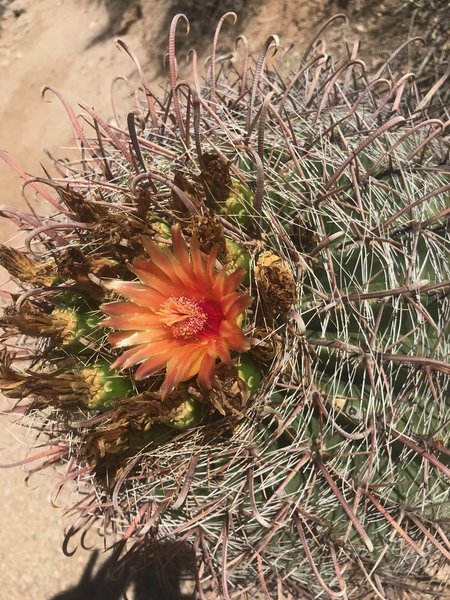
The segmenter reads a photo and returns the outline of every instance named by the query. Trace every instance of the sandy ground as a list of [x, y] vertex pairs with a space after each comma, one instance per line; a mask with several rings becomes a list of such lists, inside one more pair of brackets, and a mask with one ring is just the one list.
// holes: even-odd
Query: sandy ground
[[[118, 74], [133, 79], [135, 71], [130, 59], [113, 45], [115, 33], [130, 44], [141, 59], [149, 80], [154, 81], [161, 69], [163, 50], [170, 18], [166, 13], [167, 0], [147, 0], [141, 2], [141, 13], [137, 8], [139, 0], [0, 0], [0, 8], [7, 6], [1, 17], [0, 40], [0, 149], [6, 149], [22, 168], [33, 174], [41, 172], [40, 162], [47, 164], [43, 149], [70, 148], [74, 144], [70, 124], [59, 101], [51, 93], [40, 99], [42, 85], [49, 84], [61, 90], [76, 109], [77, 101], [83, 100], [107, 117], [111, 114], [110, 83]], [[11, 600], [119, 600], [121, 584], [107, 583], [102, 569], [92, 576], [92, 554], [81, 551], [66, 559], [61, 550], [65, 522], [61, 510], [52, 507], [49, 499], [56, 480], [49, 471], [34, 476], [26, 486], [23, 468], [0, 469], [0, 531], [0, 598]], [[345, 37], [351, 41], [358, 35], [372, 39], [362, 50], [368, 65], [374, 66], [408, 33], [408, 23], [395, 20], [395, 6], [400, 4], [400, 0], [270, 0], [263, 2], [207, 2], [216, 5], [205, 28], [196, 27], [195, 17], [201, 3], [173, 0], [174, 13], [186, 10], [193, 18], [193, 43], [203, 35], [211, 38], [215, 19], [226, 10], [242, 6], [246, 18], [231, 35], [245, 31], [252, 50], [257, 50], [270, 33], [279, 33], [285, 48], [291, 42], [304, 47], [315, 25], [328, 16], [344, 9], [353, 19], [353, 26], [345, 28]], [[27, 453], [25, 434], [3, 417], [0, 422], [0, 464], [22, 459]], [[0, 163], [0, 203], [25, 207], [19, 179], [7, 166]], [[153, 579], [144, 576], [137, 582], [136, 600], [153, 600], [175, 597], [158, 589]], [[10, 239], [15, 232], [8, 222], [0, 220], [0, 242]], [[387, 20], [385, 44], [378, 44], [376, 28], [381, 17]], [[124, 110], [132, 106], [124, 84], [117, 87]], [[337, 24], [335, 42], [342, 46], [344, 26]], [[28, 189], [25, 198], [33, 200]], [[6, 277], [0, 274], [0, 287]], [[230, 24], [224, 26], [224, 36]], [[377, 45], [377, 53], [370, 52]]]
[[[9, 9], [3, 13], [0, 37], [0, 73], [1, 81], [0, 108], [0, 148], [6, 149], [25, 170], [39, 174], [43, 147], [54, 148], [73, 145], [70, 125], [59, 102], [49, 95], [44, 102], [40, 96], [40, 89], [46, 83], [61, 89], [74, 105], [81, 98], [105, 114], [110, 115], [109, 86], [114, 75], [132, 76], [133, 66], [129, 58], [115, 48], [113, 38], [106, 36], [98, 45], [92, 42], [109, 26], [109, 16], [102, 3], [91, 1], [63, 2], [55, 0], [19, 1], [8, 4], [15, 10], [25, 10], [18, 18]], [[65, 522], [61, 510], [53, 509], [48, 498], [55, 482], [50, 473], [34, 476], [26, 486], [23, 468], [0, 470], [0, 528], [2, 532], [0, 544], [0, 598], [11, 600], [87, 599], [119, 597], [113, 588], [103, 585], [104, 596], [93, 585], [69, 591], [78, 585], [90, 555], [82, 550], [73, 557], [66, 559], [61, 550]], [[0, 424], [0, 463], [7, 463], [23, 458], [28, 450], [23, 433], [3, 417]], [[23, 205], [20, 181], [6, 165], [0, 164], [0, 204]], [[135, 23], [122, 38], [130, 43], [141, 56], [147, 55], [141, 44], [141, 23]], [[5, 242], [14, 232], [7, 220], [0, 222], [0, 239]]]

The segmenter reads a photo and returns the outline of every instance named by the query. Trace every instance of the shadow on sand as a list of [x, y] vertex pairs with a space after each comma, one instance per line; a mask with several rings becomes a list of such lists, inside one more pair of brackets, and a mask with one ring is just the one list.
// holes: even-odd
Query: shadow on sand
[[168, 579], [162, 581], [155, 568], [150, 565], [136, 573], [131, 566], [119, 576], [110, 574], [113, 567], [113, 558], [108, 559], [96, 568], [100, 553], [94, 550], [91, 554], [82, 576], [77, 585], [54, 596], [50, 600], [121, 600], [126, 597], [135, 600], [188, 600], [192, 597], [181, 593], [179, 587], [180, 573], [176, 561], [171, 565]]

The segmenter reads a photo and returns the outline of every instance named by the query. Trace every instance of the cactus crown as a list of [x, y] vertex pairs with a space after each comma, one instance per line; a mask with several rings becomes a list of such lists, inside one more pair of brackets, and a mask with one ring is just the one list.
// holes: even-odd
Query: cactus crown
[[[215, 56], [223, 21], [236, 16], [227, 12], [218, 24], [204, 82], [192, 51], [193, 84], [178, 79], [174, 33], [185, 16], [176, 15], [169, 30], [169, 90], [164, 98], [155, 97], [137, 62], [135, 54], [120, 40], [142, 75], [135, 112], [108, 122], [85, 105], [91, 137], [59, 91], [51, 89], [62, 101], [81, 145], [79, 163], [55, 161], [56, 175], [24, 181], [57, 209], [51, 218], [11, 213], [27, 233], [25, 253], [4, 248], [0, 258], [23, 289], [2, 319], [6, 339], [23, 340], [24, 353], [3, 352], [0, 381], [3, 393], [26, 403], [28, 416], [50, 435], [51, 453], [71, 464], [70, 478], [88, 491], [75, 510], [81, 511], [81, 529], [98, 519], [119, 538], [118, 559], [157, 549], [160, 558], [186, 545], [192, 548], [198, 594], [206, 587], [217, 588], [226, 599], [256, 586], [271, 597], [290, 592], [294, 597], [357, 597], [371, 591], [384, 598], [390, 588], [411, 585], [432, 586], [429, 569], [450, 558], [448, 518], [450, 356], [449, 174], [445, 114], [440, 79], [428, 91], [415, 87], [408, 76], [389, 76], [389, 60], [374, 79], [354, 53], [338, 65], [326, 52], [325, 41], [313, 40], [301, 57], [285, 55], [276, 36], [270, 36], [255, 59], [249, 54], [247, 40], [241, 35], [230, 60]], [[164, 378], [158, 370], [142, 381], [133, 370], [111, 371], [111, 363], [120, 355], [106, 339], [99, 305], [113, 299], [104, 282], [120, 280], [128, 288], [135, 277], [125, 266], [145, 254], [143, 243], [161, 253], [161, 261], [171, 255], [170, 227], [179, 223], [194, 259], [195, 245], [230, 277], [241, 266], [239, 294], [252, 296], [254, 302], [234, 318], [251, 348], [240, 346], [230, 361], [219, 352], [210, 385], [182, 379], [167, 396], [159, 392]], [[203, 298], [184, 301], [183, 318], [203, 318], [195, 333], [204, 326]], [[24, 357], [32, 364], [26, 372], [13, 365]], [[20, 170], [4, 152], [1, 157]]]

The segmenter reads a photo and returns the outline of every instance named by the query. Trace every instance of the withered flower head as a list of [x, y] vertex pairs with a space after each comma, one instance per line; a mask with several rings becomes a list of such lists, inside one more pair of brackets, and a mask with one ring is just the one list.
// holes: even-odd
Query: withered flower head
[[127, 297], [128, 301], [104, 304], [101, 308], [109, 316], [103, 324], [121, 331], [111, 334], [110, 343], [117, 348], [131, 347], [114, 362], [112, 367], [122, 369], [139, 364], [135, 379], [143, 379], [166, 368], [166, 376], [160, 392], [164, 399], [179, 383], [198, 375], [198, 384], [207, 389], [211, 388], [217, 358], [227, 364], [231, 363], [230, 351], [243, 352], [249, 350], [249, 345], [236, 320], [251, 302], [251, 298], [236, 290], [244, 274], [241, 268], [228, 275], [225, 268], [215, 271], [217, 247], [206, 255], [201, 253], [197, 239], [193, 237], [190, 246], [190, 253], [178, 225], [172, 228], [173, 252], [163, 251], [152, 240], [144, 239], [143, 244], [151, 259], [136, 258], [131, 269], [139, 278], [140, 282], [112, 280], [107, 283], [107, 287]]
[[74, 331], [76, 327], [76, 319], [73, 311], [65, 309], [57, 309], [50, 313], [45, 312], [36, 305], [29, 301], [25, 301], [19, 309], [14, 305], [10, 305], [4, 310], [4, 314], [0, 318], [0, 327], [4, 328], [10, 333], [20, 332], [25, 335], [32, 336], [52, 337], [57, 339], [62, 343], [72, 341], [75, 335]]
[[287, 312], [292, 305], [296, 302], [297, 297], [295, 280], [291, 269], [286, 260], [271, 252], [265, 251], [259, 255], [254, 271], [256, 282], [261, 293], [266, 303], [274, 313]]
[[40, 264], [33, 261], [25, 254], [15, 249], [0, 244], [0, 265], [4, 267], [10, 274], [21, 281], [33, 284], [39, 286], [47, 286], [51, 285], [53, 277], [55, 277], [54, 266], [50, 264]]
[[208, 253], [212, 250], [215, 245], [218, 245], [218, 257], [221, 261], [225, 257], [226, 253], [224, 231], [223, 226], [218, 216], [211, 211], [209, 214], [196, 214], [192, 216], [185, 230], [189, 235], [197, 238], [202, 251]]

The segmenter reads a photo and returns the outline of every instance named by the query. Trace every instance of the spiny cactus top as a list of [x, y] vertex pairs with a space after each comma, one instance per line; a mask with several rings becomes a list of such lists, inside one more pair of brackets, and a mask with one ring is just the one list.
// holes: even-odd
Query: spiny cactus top
[[55, 160], [55, 174], [41, 179], [26, 175], [4, 151], [1, 155], [54, 210], [52, 214], [38, 203], [33, 214], [3, 209], [25, 232], [23, 249], [1, 248], [0, 259], [18, 285], [0, 321], [4, 330], [0, 377], [2, 393], [19, 402], [20, 418], [49, 436], [48, 458], [68, 463], [67, 481], [77, 481], [76, 523], [65, 540], [98, 522], [117, 537], [117, 560], [157, 558], [163, 570], [177, 552], [188, 553], [199, 598], [210, 588], [226, 599], [257, 590], [271, 597], [316, 598], [389, 597], [394, 587], [442, 593], [433, 571], [450, 559], [449, 529], [450, 345], [450, 277], [448, 123], [442, 77], [427, 90], [391, 70], [391, 58], [372, 79], [354, 52], [339, 65], [326, 53], [325, 41], [313, 40], [304, 53], [266, 64], [266, 55], [280, 45], [276, 37], [269, 38], [254, 61], [241, 35], [230, 59], [216, 56], [219, 34], [227, 13], [218, 24], [204, 82], [198, 73], [196, 52], [192, 52], [193, 84], [179, 79], [174, 43], [179, 14], [169, 30], [169, 88], [164, 98], [154, 95], [132, 51], [121, 41], [142, 76], [133, 113], [107, 121], [86, 106], [88, 129], [58, 91], [80, 144], [80, 160]]

